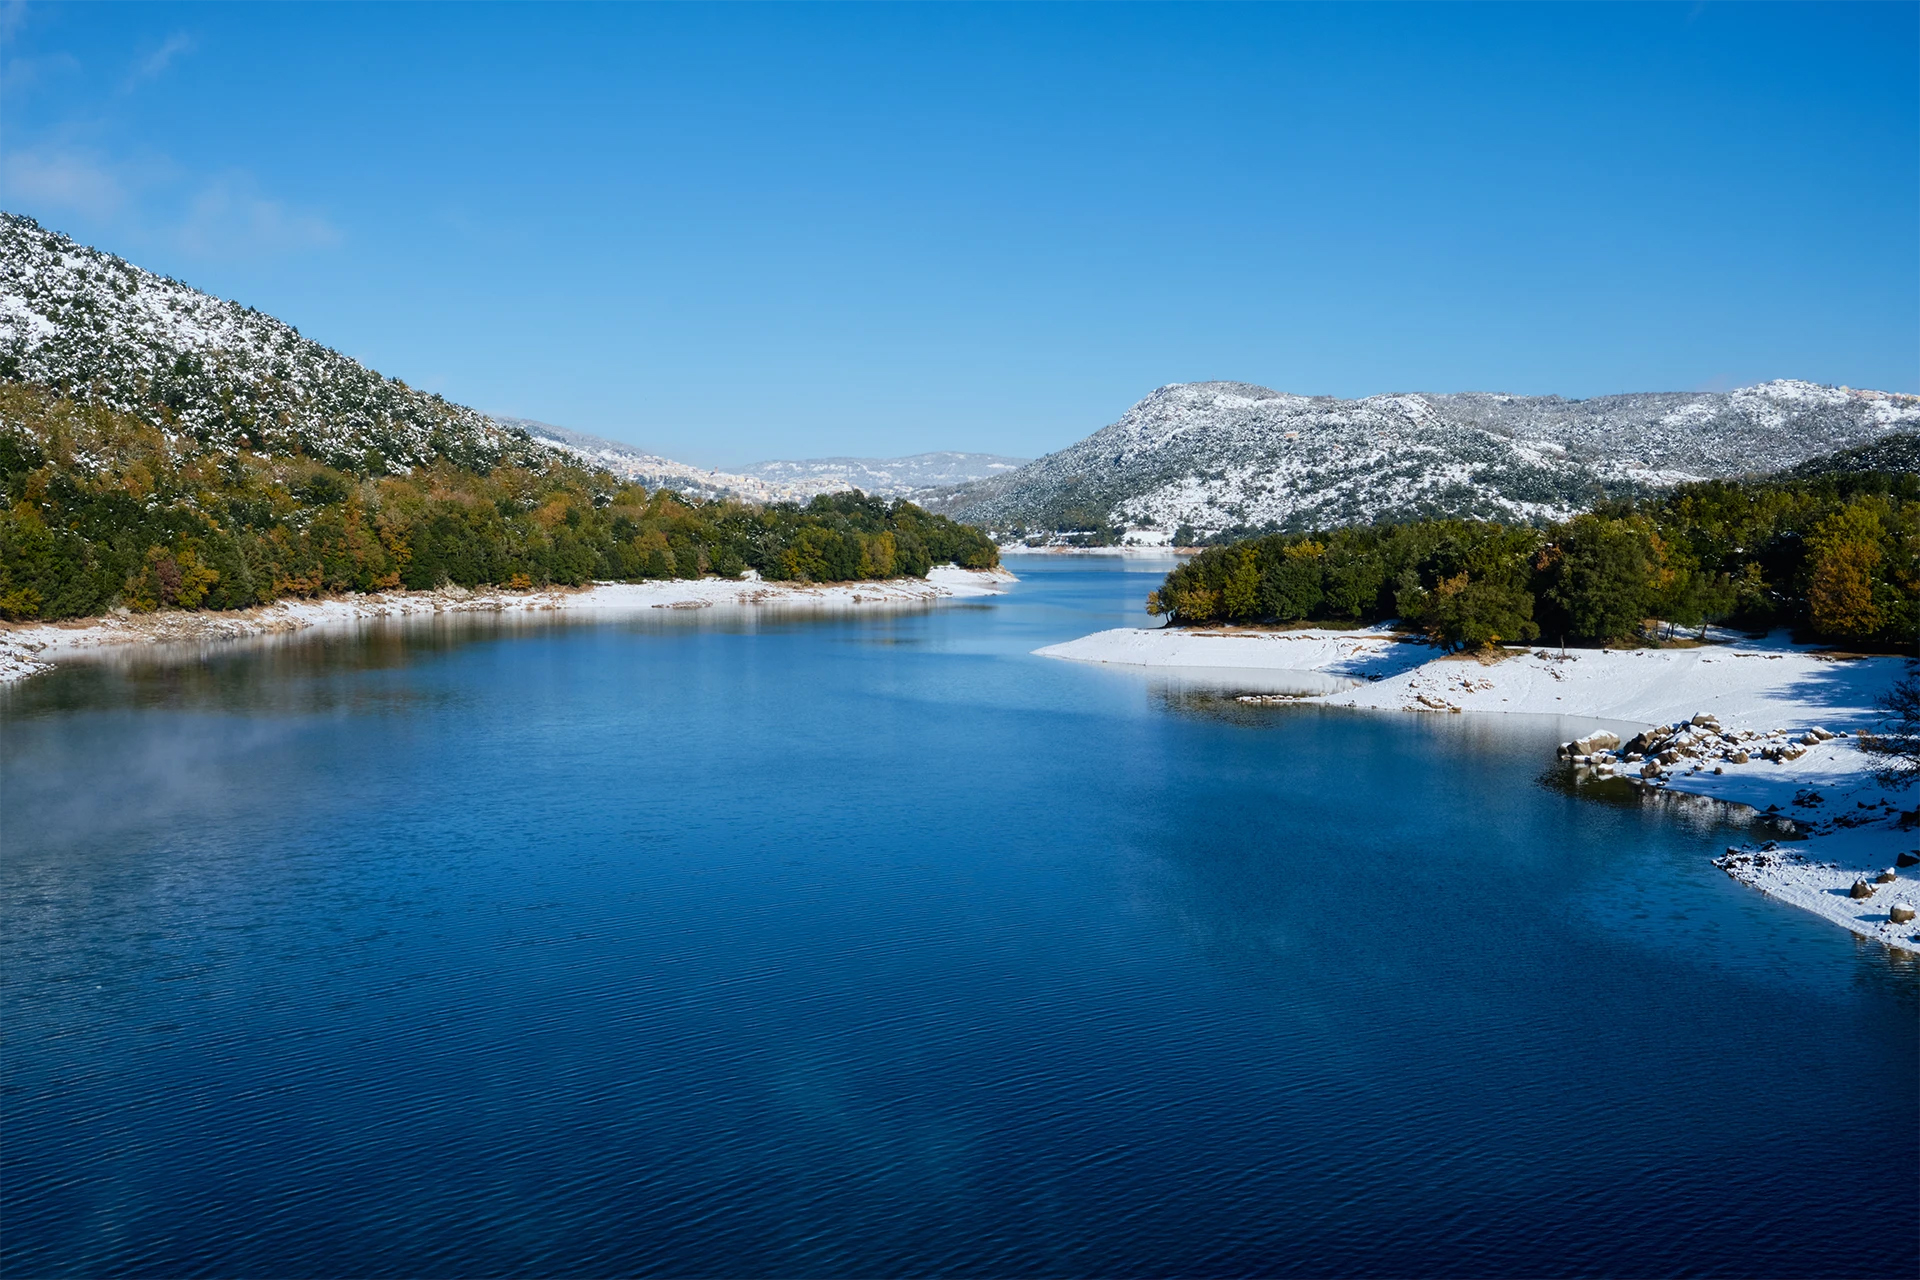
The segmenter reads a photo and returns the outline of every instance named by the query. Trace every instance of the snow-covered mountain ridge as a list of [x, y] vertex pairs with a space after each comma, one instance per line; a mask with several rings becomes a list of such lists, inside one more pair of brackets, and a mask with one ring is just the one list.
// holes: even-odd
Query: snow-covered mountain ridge
[[1014, 470], [1028, 460], [997, 455], [956, 452], [935, 452], [890, 459], [866, 458], [827, 458], [758, 462], [734, 472], [694, 467], [615, 441], [536, 420], [495, 416], [495, 422], [525, 432], [539, 442], [651, 488], [667, 488], [704, 497], [730, 496], [758, 502], [807, 501], [819, 494], [855, 489], [883, 498], [909, 497]]
[[550, 455], [528, 437], [467, 408], [385, 377], [299, 333], [291, 325], [237, 303], [217, 298], [40, 227], [31, 219], [0, 212], [0, 378], [54, 386], [75, 399], [141, 415], [215, 450], [305, 454], [347, 470], [406, 468], [443, 456], [460, 465], [485, 469], [509, 461], [538, 462]]
[[1025, 465], [1029, 460], [992, 454], [940, 451], [895, 458], [838, 457], [757, 462], [741, 469], [748, 475], [773, 484], [796, 487], [810, 494], [852, 488], [883, 497], [910, 497], [930, 491], [1005, 474]]
[[1640, 393], [1581, 400], [1482, 393], [1382, 395], [1356, 400], [1290, 395], [1245, 383], [1215, 382], [1165, 385], [1087, 439], [1003, 476], [958, 487], [932, 500], [935, 509], [990, 528], [1086, 528], [1095, 520], [1167, 530], [1186, 524], [1202, 535], [1227, 529], [1273, 527], [1291, 530], [1438, 514], [1526, 521], [1565, 517], [1606, 495], [1636, 492], [1692, 480], [1782, 470], [1819, 455], [1920, 428], [1920, 397], [1783, 380], [1726, 392]]
[[699, 498], [728, 497], [756, 502], [798, 500], [812, 496], [795, 488], [767, 483], [753, 476], [695, 467], [614, 441], [536, 420], [495, 416], [494, 421], [507, 428], [524, 432], [537, 442], [590, 466], [598, 467], [650, 489], [664, 488]]

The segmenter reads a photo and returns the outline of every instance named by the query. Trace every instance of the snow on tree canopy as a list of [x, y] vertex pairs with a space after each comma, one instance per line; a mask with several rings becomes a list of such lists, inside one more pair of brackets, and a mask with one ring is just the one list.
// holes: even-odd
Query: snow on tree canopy
[[539, 465], [552, 455], [545, 447], [477, 412], [387, 378], [246, 306], [216, 298], [50, 231], [25, 217], [0, 213], [0, 378], [47, 385], [75, 399], [133, 413], [213, 451], [304, 455], [351, 471], [415, 466], [441, 458], [480, 472], [509, 461]]

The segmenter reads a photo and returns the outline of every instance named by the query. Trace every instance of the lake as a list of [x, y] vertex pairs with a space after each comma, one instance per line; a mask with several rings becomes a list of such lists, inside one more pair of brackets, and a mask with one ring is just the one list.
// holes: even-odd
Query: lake
[[1203, 685], [1029, 656], [1037, 646], [1132, 622], [1166, 563], [1021, 556], [1009, 595], [930, 609], [818, 616], [672, 611], [605, 623], [466, 616], [234, 646], [202, 658], [76, 663], [0, 693], [5, 1046], [0, 1264], [8, 1275], [536, 1276], [1912, 1274], [1920, 1189], [1919, 979], [1909, 961], [1730, 881], [1707, 860], [1738, 834], [1707, 814], [1606, 803], [1566, 791], [1551, 766], [1574, 722], [1244, 706]]

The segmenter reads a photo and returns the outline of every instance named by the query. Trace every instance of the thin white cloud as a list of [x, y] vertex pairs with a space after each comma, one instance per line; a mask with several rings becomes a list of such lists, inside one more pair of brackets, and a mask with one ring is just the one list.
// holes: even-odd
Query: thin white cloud
[[0, 97], [17, 100], [23, 97], [43, 80], [81, 71], [81, 63], [71, 55], [60, 52], [37, 58], [9, 57], [0, 60]]
[[235, 170], [196, 179], [162, 156], [142, 162], [115, 161], [86, 149], [45, 146], [0, 153], [0, 207], [56, 223], [62, 215], [75, 215], [135, 247], [142, 243], [162, 243], [199, 258], [276, 256], [328, 248], [341, 242], [340, 231], [321, 214], [298, 208], [263, 192], [251, 174]]
[[194, 40], [186, 34], [177, 32], [171, 35], [157, 48], [136, 62], [122, 86], [122, 93], [130, 92], [137, 87], [162, 75], [176, 58], [191, 51], [195, 46]]
[[190, 199], [185, 215], [172, 234], [180, 248], [197, 256], [210, 257], [236, 253], [274, 254], [332, 247], [340, 242], [340, 232], [321, 216], [301, 211], [261, 194], [251, 177], [237, 172], [220, 176], [204, 184]]
[[80, 152], [8, 149], [0, 158], [0, 201], [8, 209], [23, 211], [41, 209], [75, 212], [92, 219], [106, 221], [114, 219], [127, 206], [127, 185], [117, 173], [97, 159]]
[[[21, 138], [16, 128], [0, 148], [0, 206], [133, 253], [163, 247], [198, 258], [223, 260], [321, 251], [341, 242], [340, 231], [319, 211], [301, 208], [262, 190], [254, 176], [243, 169], [191, 172], [160, 151], [131, 152], [101, 145], [115, 118], [131, 108], [124, 95], [163, 76], [196, 47], [192, 35], [177, 31], [134, 60], [116, 94], [111, 83], [88, 78], [94, 116], [75, 115]], [[0, 35], [8, 35], [33, 18], [16, 0], [0, 0]], [[18, 95], [20, 58], [6, 61], [8, 95]], [[47, 68], [72, 62], [71, 55], [56, 53], [38, 59]]]
[[22, 41], [18, 38], [32, 17], [24, 0], [0, 0], [0, 97], [17, 103], [42, 81], [81, 70], [79, 60], [66, 51], [54, 51], [28, 56], [21, 53]]

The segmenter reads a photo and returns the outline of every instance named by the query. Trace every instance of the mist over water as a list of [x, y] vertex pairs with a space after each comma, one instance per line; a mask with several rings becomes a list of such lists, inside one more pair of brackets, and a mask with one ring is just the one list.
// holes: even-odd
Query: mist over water
[[1711, 813], [1600, 803], [1551, 786], [1552, 747], [1569, 727], [1548, 719], [1371, 715], [1233, 702], [1236, 686], [1034, 659], [1032, 648], [1131, 621], [1164, 564], [1020, 558], [1010, 596], [925, 610], [814, 617], [667, 613], [626, 621], [439, 619], [224, 649], [199, 658], [78, 663], [0, 694], [3, 1080], [0, 1265], [9, 1275], [572, 1275], [1877, 1274], [1910, 1272], [1920, 1173], [1919, 979], [1906, 961], [1730, 881], [1707, 862], [1732, 836]]

